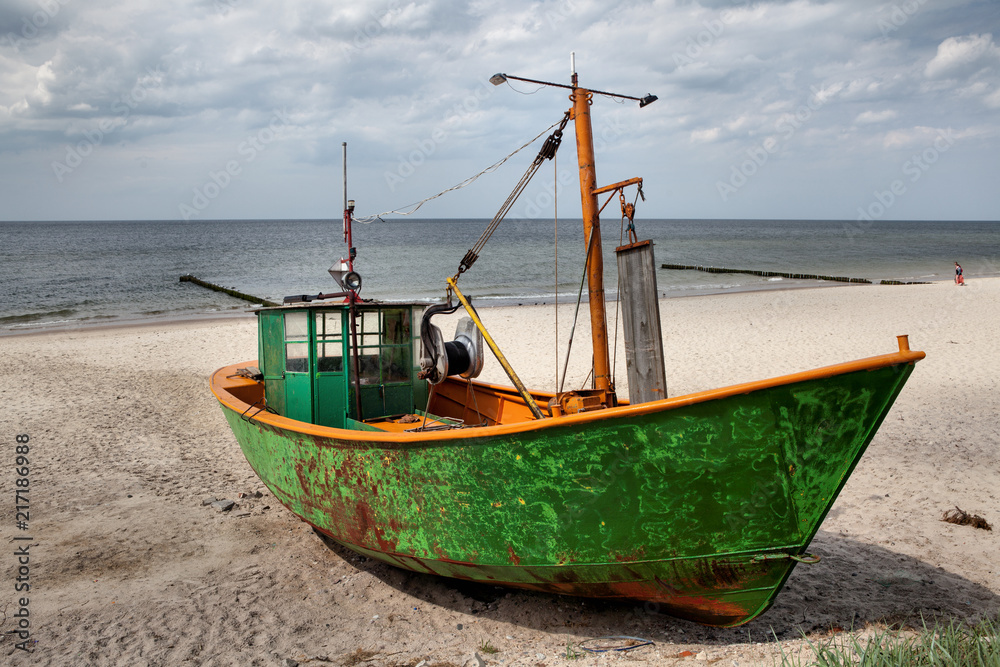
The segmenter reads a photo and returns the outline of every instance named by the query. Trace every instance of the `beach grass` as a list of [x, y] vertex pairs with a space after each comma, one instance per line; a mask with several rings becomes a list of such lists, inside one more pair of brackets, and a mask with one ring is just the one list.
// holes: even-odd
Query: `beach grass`
[[480, 642], [479, 651], [488, 654], [495, 654], [499, 652], [499, 649], [493, 646], [488, 640], [485, 639]]
[[926, 623], [917, 631], [887, 628], [868, 635], [844, 633], [819, 642], [806, 640], [811, 653], [811, 657], [793, 656], [781, 649], [781, 667], [1000, 667], [1000, 619], [987, 619], [973, 626], [952, 620], [945, 625], [938, 622], [931, 628]]

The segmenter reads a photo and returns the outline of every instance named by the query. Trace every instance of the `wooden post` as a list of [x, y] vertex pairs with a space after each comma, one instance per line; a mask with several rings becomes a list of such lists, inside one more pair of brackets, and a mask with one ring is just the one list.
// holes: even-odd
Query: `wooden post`
[[656, 271], [652, 242], [648, 240], [616, 248], [623, 322], [630, 404], [636, 404], [649, 402], [667, 398], [667, 391], [660, 319], [657, 294]]

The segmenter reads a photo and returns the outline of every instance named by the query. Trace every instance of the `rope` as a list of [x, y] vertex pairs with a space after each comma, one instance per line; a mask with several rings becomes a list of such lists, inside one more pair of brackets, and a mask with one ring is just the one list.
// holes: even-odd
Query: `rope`
[[[614, 384], [616, 380], [617, 360], [618, 327], [621, 295], [621, 274], [620, 267], [618, 267], [617, 276], [617, 289], [616, 293], [615, 306], [614, 342], [612, 360], [612, 383]], [[623, 215], [621, 224], [619, 246], [624, 245], [625, 226], [625, 216]]]
[[525, 148], [531, 145], [539, 138], [563, 121], [558, 121], [541, 132], [529, 141], [513, 151], [502, 159], [456, 185], [439, 193], [399, 209], [361, 217], [355, 217], [353, 221], [368, 224], [386, 215], [399, 215], [404, 216], [413, 214], [424, 204], [443, 195], [470, 185], [481, 176], [496, 170], [512, 157]]
[[[577, 645], [582, 649], [591, 653], [602, 653], [611, 651], [622, 652], [646, 646], [654, 645], [653, 641], [648, 639], [637, 637], [619, 635], [617, 636], [607, 636], [594, 638], [582, 641]], [[588, 642], [599, 642], [602, 640], [626, 640], [628, 644], [615, 645], [613, 644], [603, 644], [592, 647], [583, 645]]]
[[548, 137], [534, 160], [478, 240], [462, 259], [456, 274], [453, 279], [457, 282], [459, 276], [472, 267], [485, 245], [545, 160], [554, 158], [562, 139], [562, 131], [571, 116], [567, 111], [563, 118], [559, 123], [559, 127], [552, 135]]
[[[476, 392], [474, 391], [471, 376], [467, 380], [467, 388], [466, 407], [468, 404], [468, 398], [470, 394], [472, 398], [477, 417], [479, 418], [479, 426], [486, 426], [487, 422], [479, 410]], [[464, 418], [464, 411], [463, 416]]]
[[427, 418], [429, 413], [429, 409], [436, 385], [430, 384], [428, 395], [427, 403], [425, 409], [423, 417], [423, 422], [421, 426], [420, 430], [426, 430]]
[[587, 252], [585, 258], [584, 266], [579, 289], [577, 303], [568, 343], [566, 356], [563, 369], [562, 381], [559, 384], [558, 394], [562, 392], [565, 382], [574, 336], [582, 299], [582, 293], [587, 275], [587, 271], [594, 244], [593, 242], [596, 235], [592, 233], [587, 245]]

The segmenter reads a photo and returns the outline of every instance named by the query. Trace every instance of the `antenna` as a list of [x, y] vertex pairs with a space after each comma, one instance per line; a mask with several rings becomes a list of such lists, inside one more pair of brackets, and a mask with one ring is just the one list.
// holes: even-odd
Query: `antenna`
[[[353, 245], [352, 230], [353, 213], [355, 208], [355, 201], [348, 199], [347, 180], [347, 142], [342, 142], [343, 158], [343, 197], [344, 201], [343, 216], [343, 227], [344, 239], [348, 246], [348, 258], [346, 261], [349, 271], [353, 271], [353, 263], [356, 256], [356, 249]], [[344, 263], [343, 258], [340, 262]]]
[[575, 52], [571, 52], [570, 56], [571, 68], [571, 75], [576, 75], [575, 58]]
[[343, 185], [344, 193], [343, 226], [344, 240], [348, 246], [348, 255], [347, 259], [342, 258], [328, 270], [330, 274], [345, 291], [349, 292], [348, 299], [353, 303], [357, 298], [357, 292], [361, 286], [361, 276], [354, 271], [354, 262], [357, 252], [353, 244], [352, 231], [353, 214], [355, 207], [355, 201], [348, 199], [347, 182], [347, 142], [342, 142], [343, 158]]

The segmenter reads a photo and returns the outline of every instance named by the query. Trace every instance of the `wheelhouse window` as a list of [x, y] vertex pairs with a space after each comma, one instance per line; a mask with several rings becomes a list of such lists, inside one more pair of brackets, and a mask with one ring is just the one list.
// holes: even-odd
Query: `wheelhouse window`
[[314, 312], [317, 350], [317, 372], [334, 372], [339, 373], [344, 371], [343, 353], [342, 314], [339, 310], [332, 312]]
[[304, 312], [290, 312], [284, 314], [285, 362], [285, 371], [290, 372], [309, 372], [308, 326], [308, 314]]
[[411, 370], [410, 353], [412, 348], [411, 341], [410, 309], [394, 309], [383, 311], [384, 325], [384, 336], [381, 357], [381, 364], [384, 383], [392, 383], [409, 382]]
[[360, 380], [362, 384], [397, 384], [410, 382], [413, 350], [410, 308], [388, 308], [380, 311], [365, 311], [360, 321], [359, 341], [361, 345], [360, 366]]

